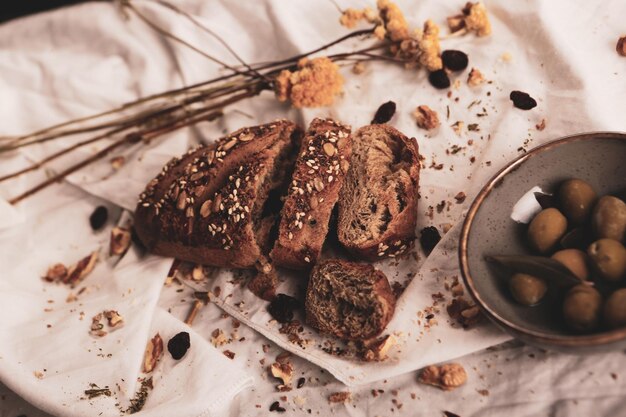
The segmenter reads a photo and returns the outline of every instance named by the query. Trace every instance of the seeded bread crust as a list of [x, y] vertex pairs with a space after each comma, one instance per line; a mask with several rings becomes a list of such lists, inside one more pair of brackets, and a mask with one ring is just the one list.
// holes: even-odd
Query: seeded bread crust
[[308, 284], [305, 303], [306, 319], [307, 323], [320, 332], [338, 337], [343, 340], [362, 341], [370, 339], [380, 334], [392, 318], [395, 308], [395, 297], [386, 276], [369, 264], [360, 264], [337, 259], [328, 259], [317, 264], [312, 271]]
[[374, 261], [389, 257], [394, 257], [406, 251], [414, 243], [417, 215], [419, 172], [419, 157], [417, 141], [413, 138], [408, 138], [396, 129], [384, 124], [364, 126], [353, 134], [353, 145], [351, 166], [340, 194], [338, 205], [338, 237], [341, 244], [350, 252], [363, 260]]
[[268, 223], [272, 218], [261, 218], [263, 207], [270, 188], [276, 187], [290, 171], [289, 155], [302, 134], [295, 124], [288, 121], [277, 121], [269, 124], [241, 129], [208, 146], [200, 146], [181, 157], [172, 159], [158, 176], [150, 182], [140, 198], [135, 214], [135, 226], [137, 234], [143, 243], [152, 253], [206, 265], [221, 267], [252, 268], [265, 258], [263, 249], [269, 245]]
[[275, 265], [293, 269], [309, 269], [317, 262], [328, 231], [329, 220], [350, 165], [351, 145], [350, 127], [342, 125], [333, 120], [316, 118], [312, 122], [303, 139], [288, 192], [281, 214], [278, 238], [270, 255]]

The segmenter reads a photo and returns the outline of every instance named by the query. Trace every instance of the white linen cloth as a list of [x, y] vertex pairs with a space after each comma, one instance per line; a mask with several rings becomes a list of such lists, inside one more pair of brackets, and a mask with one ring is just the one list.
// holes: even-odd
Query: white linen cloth
[[[592, 130], [625, 130], [624, 61], [613, 51], [625, 6], [618, 0], [600, 5], [535, 1], [521, 4], [488, 3], [495, 34], [483, 40], [470, 36], [443, 41], [444, 49], [462, 49], [470, 55], [470, 65], [479, 68], [492, 83], [472, 90], [465, 85], [466, 72], [460, 76], [461, 86], [453, 90], [451, 100], [428, 85], [424, 71], [409, 71], [386, 64], [370, 65], [360, 77], [347, 73], [344, 97], [331, 108], [295, 112], [278, 103], [268, 94], [235, 106], [241, 113], [230, 111], [218, 123], [178, 132], [149, 151], [134, 150], [123, 170], [104, 181], [100, 180], [111, 172], [107, 163], [92, 166], [69, 179], [89, 192], [132, 211], [138, 193], [166, 160], [182, 152], [192, 139], [212, 139], [238, 127], [286, 116], [305, 124], [317, 115], [333, 116], [356, 127], [367, 123], [380, 103], [392, 99], [400, 109], [391, 123], [408, 134], [417, 136], [426, 165], [421, 178], [419, 225], [455, 223], [482, 183], [524, 146], [529, 147], [566, 134]], [[110, 4], [89, 4], [17, 21], [0, 27], [0, 117], [3, 135], [24, 133], [53, 123], [107, 109], [137, 97], [209, 78], [217, 73], [214, 66], [192, 52], [165, 42], [136, 19], [124, 21]], [[85, 219], [97, 202], [69, 186], [57, 187], [19, 206], [18, 212], [4, 207], [18, 222], [23, 215], [27, 221], [8, 231], [2, 241], [3, 258], [3, 301], [14, 303], [45, 286], [38, 279], [49, 263], [71, 258], [67, 244], [81, 245], [81, 255], [90, 248]], [[330, 3], [296, 2], [186, 2], [180, 4], [226, 38], [250, 62], [284, 57], [316, 47], [346, 33], [337, 23], [335, 8]], [[65, 352], [48, 350], [46, 344], [31, 345], [32, 339], [47, 340], [58, 336], [56, 322], [49, 331], [29, 322], [45, 309], [45, 295], [17, 305], [28, 314], [16, 320], [31, 323], [1, 340], [0, 379], [34, 404], [54, 414], [79, 415], [84, 403], [77, 401], [86, 381], [74, 379], [62, 390], [50, 374], [55, 367], [32, 359], [44, 353], [47, 360], [69, 367]], [[362, 383], [412, 370], [434, 361], [450, 359], [506, 339], [489, 327], [449, 334], [443, 315], [438, 326], [421, 339], [431, 341], [403, 349], [401, 359], [387, 364], [362, 366], [311, 353], [307, 358], [326, 368], [346, 384]], [[115, 378], [125, 375], [127, 397], [131, 397], [146, 339], [152, 334], [150, 308], [163, 326], [169, 322], [154, 305], [168, 263], [144, 261], [136, 268], [156, 267], [151, 281], [144, 270], [133, 279], [133, 286], [146, 285], [125, 317], [133, 323], [107, 336], [106, 342], [123, 335], [129, 338], [128, 353], [107, 360], [129, 365], [114, 372]], [[392, 324], [406, 333], [403, 322], [416, 312], [401, 308], [404, 303], [421, 310], [438, 278], [429, 271], [436, 266], [439, 274], [455, 274], [454, 250], [441, 248], [427, 259], [420, 272], [425, 281], [414, 279]], [[231, 61], [214, 41], [159, 6], [141, 1], [140, 8], [185, 39]], [[75, 220], [62, 229], [67, 246], [41, 246], [41, 237], [55, 236], [60, 222], [34, 223], [30, 208], [40, 204], [47, 211], [69, 201], [82, 207], [81, 215], [58, 214], [60, 221]], [[463, 4], [398, 2], [413, 27], [430, 17], [443, 26], [446, 16], [457, 13]], [[242, 363], [237, 361], [221, 374], [233, 375], [235, 389], [215, 395], [214, 388], [224, 386], [222, 379], [184, 377], [204, 387], [207, 397], [227, 401], [249, 381], [245, 374], [232, 370]], [[175, 408], [178, 415], [196, 415], [198, 402], [159, 398], [157, 385], [144, 411], [159, 413]], [[438, 112], [443, 125], [431, 135], [417, 130], [409, 113], [419, 104], [427, 104]], [[245, 302], [246, 313], [260, 312], [247, 323], [297, 354], [306, 355], [280, 339], [275, 327], [269, 329], [260, 301]], [[540, 105], [528, 113], [513, 109], [507, 95], [513, 89], [524, 90], [537, 99]], [[1, 172], [24, 163], [24, 155], [36, 159], [58, 147], [53, 143], [2, 159]], [[431, 221], [425, 213], [443, 200], [451, 200], [460, 190], [469, 195], [464, 205], [451, 203]], [[480, 131], [456, 136], [450, 125], [457, 121], [479, 124]], [[14, 243], [28, 236], [36, 243], [37, 254], [29, 257]], [[29, 181], [21, 179], [0, 188], [1, 196], [10, 197]], [[558, 393], [545, 400], [556, 401], [589, 392], [588, 386], [571, 387], [570, 396]], [[212, 367], [224, 357], [208, 345], [200, 350]], [[131, 256], [113, 269], [116, 281], [134, 267]], [[80, 332], [64, 329], [77, 343], [87, 340], [88, 313]], [[119, 289], [108, 282], [97, 291], [101, 295], [119, 296]], [[243, 291], [222, 307], [235, 314], [233, 304], [251, 296]], [[237, 405], [246, 415], [255, 413], [246, 396]], [[2, 330], [15, 328], [14, 315], [2, 317]], [[110, 414], [118, 411], [100, 398], [93, 403]], [[523, 401], [524, 395], [506, 392], [507, 404]], [[33, 380], [32, 371], [48, 369], [43, 380]], [[453, 144], [466, 148], [453, 156], [445, 153]], [[556, 380], [546, 372], [540, 386], [547, 387]], [[539, 133], [534, 126], [545, 117], [548, 128]], [[427, 169], [434, 162], [444, 164], [443, 170]], [[441, 344], [435, 344], [437, 332], [446, 332]], [[624, 363], [620, 355], [611, 355], [611, 363]], [[10, 363], [16, 353], [23, 359], [21, 364]], [[552, 366], [567, 360], [548, 357]], [[454, 242], [453, 231], [440, 246]], [[54, 389], [41, 397], [41, 385]], [[95, 274], [89, 278], [90, 285], [103, 278]], [[254, 347], [242, 353], [250, 361]], [[484, 106], [489, 117], [476, 117]], [[89, 369], [91, 379], [102, 374]], [[351, 405], [341, 411], [353, 414]], [[363, 5], [345, 2], [342, 7]], [[257, 412], [264, 416], [265, 403]], [[394, 378], [397, 384], [409, 377]], [[63, 290], [46, 286], [47, 291]]]

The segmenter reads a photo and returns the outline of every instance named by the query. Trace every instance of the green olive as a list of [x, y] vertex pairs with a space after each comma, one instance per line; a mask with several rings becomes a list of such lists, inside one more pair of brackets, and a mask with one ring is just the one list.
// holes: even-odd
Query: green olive
[[581, 332], [587, 332], [592, 330], [597, 327], [600, 318], [602, 297], [596, 289], [587, 285], [581, 284], [570, 289], [566, 294], [563, 306], [563, 314], [566, 324], [572, 329]]
[[517, 302], [524, 305], [529, 306], [536, 304], [544, 297], [547, 289], [545, 282], [541, 279], [528, 274], [518, 273], [510, 277], [509, 286], [511, 293]]
[[549, 253], [565, 233], [567, 229], [567, 220], [560, 211], [555, 208], [548, 208], [541, 211], [534, 217], [529, 226], [528, 231], [528, 241], [532, 248], [542, 254]]
[[626, 287], [615, 291], [609, 296], [604, 306], [604, 321], [609, 328], [626, 327]]
[[579, 179], [570, 179], [561, 184], [558, 193], [559, 202], [563, 213], [569, 221], [575, 224], [583, 224], [587, 219], [598, 196], [589, 183]]
[[618, 241], [611, 239], [600, 239], [589, 246], [587, 252], [591, 260], [591, 264], [599, 275], [606, 280], [612, 282], [617, 282], [621, 280], [626, 273], [626, 248]]
[[553, 254], [551, 258], [563, 264], [568, 269], [577, 277], [583, 281], [588, 279], [589, 275], [587, 264], [587, 255], [583, 251], [576, 249], [564, 249]]
[[624, 240], [626, 229], [626, 203], [616, 197], [610, 196], [604, 196], [598, 200], [593, 210], [592, 217], [592, 227], [595, 235], [597, 239], [608, 238], [620, 241]]

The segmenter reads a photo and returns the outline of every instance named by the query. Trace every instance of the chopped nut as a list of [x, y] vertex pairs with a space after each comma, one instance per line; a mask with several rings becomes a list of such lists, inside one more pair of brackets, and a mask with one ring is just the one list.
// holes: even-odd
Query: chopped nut
[[330, 142], [326, 142], [323, 146], [323, 149], [326, 154], [327, 155], [332, 157], [335, 154], [336, 150], [335, 146], [331, 143]]
[[467, 374], [463, 367], [460, 364], [454, 363], [439, 366], [433, 365], [426, 367], [422, 372], [418, 378], [419, 382], [439, 387], [440, 389], [448, 391], [456, 388], [464, 384], [467, 379]]
[[231, 149], [235, 146], [237, 142], [237, 138], [232, 138], [230, 141], [223, 145], [222, 149], [223, 151], [227, 151]]
[[536, 124], [536, 126], [535, 126], [538, 131], [543, 131], [545, 129], [546, 125], [546, 120], [547, 119], [543, 118], [540, 123]]
[[212, 332], [211, 343], [216, 347], [218, 347], [227, 344], [229, 341], [222, 330], [220, 329], [216, 329]]
[[472, 68], [469, 74], [468, 75], [467, 84], [470, 86], [477, 86], [484, 83], [486, 81], [482, 73], [476, 68]]
[[220, 193], [216, 194], [215, 199], [213, 203], [213, 212], [217, 212], [220, 211], [220, 207], [222, 202], [222, 197]]
[[212, 210], [212, 204], [213, 204], [211, 200], [207, 200], [201, 205], [200, 210], [200, 215], [204, 218], [208, 217], [210, 214]]
[[111, 231], [109, 250], [110, 256], [120, 256], [126, 253], [131, 243], [131, 235], [130, 230], [120, 227], [114, 227]]
[[158, 332], [147, 344], [144, 356], [143, 368], [143, 372], [148, 373], [152, 372], [161, 358], [163, 354], [163, 340]]
[[340, 164], [341, 168], [341, 170], [345, 173], [347, 173], [349, 169], [350, 165], [350, 164], [347, 160], [343, 159], [345, 160], [341, 160]]
[[616, 50], [620, 56], [625, 56], [626, 58], [626, 36], [623, 36], [619, 38], [617, 43], [616, 46]]
[[65, 265], [61, 263], [57, 263], [49, 267], [47, 272], [43, 279], [49, 282], [60, 281], [64, 280], [68, 276], [68, 271]]
[[118, 170], [124, 165], [125, 161], [125, 157], [123, 156], [118, 156], [111, 159], [110, 162], [111, 165], [114, 170]]
[[465, 127], [464, 122], [460, 121], [458, 121], [451, 126], [456, 134], [460, 136], [463, 132]]
[[319, 192], [321, 192], [324, 188], [324, 184], [320, 179], [316, 177], [313, 181], [315, 189]]
[[94, 268], [98, 258], [98, 252], [94, 251], [89, 255], [79, 261], [75, 264], [70, 267], [66, 277], [62, 279], [62, 283], [69, 284], [73, 287], [84, 279]]
[[425, 105], [419, 105], [413, 113], [416, 120], [417, 126], [423, 129], [431, 130], [439, 126], [439, 121], [437, 113]]
[[392, 346], [396, 344], [396, 340], [392, 335], [387, 335], [375, 341], [371, 345], [367, 346], [362, 356], [363, 360], [368, 361], [381, 361], [387, 358], [387, 354], [389, 350]]
[[275, 362], [270, 367], [270, 371], [272, 375], [276, 378], [281, 379], [284, 385], [289, 385], [291, 382], [293, 374], [293, 367], [291, 363], [287, 362], [283, 363]]
[[328, 399], [330, 403], [341, 403], [350, 402], [351, 400], [351, 393], [349, 392], [336, 392], [329, 395]]
[[176, 207], [180, 210], [184, 210], [186, 208], [187, 202], [187, 196], [188, 198], [186, 191], [183, 190], [178, 196], [177, 201]]
[[123, 318], [117, 311], [113, 310], [106, 310], [108, 311], [104, 311], [104, 316], [106, 317], [109, 326], [114, 328], [117, 327], [121, 327], [123, 324]]

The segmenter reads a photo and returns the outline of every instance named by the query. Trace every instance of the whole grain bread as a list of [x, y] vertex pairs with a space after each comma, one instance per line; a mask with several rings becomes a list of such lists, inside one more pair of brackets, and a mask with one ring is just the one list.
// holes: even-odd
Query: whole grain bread
[[395, 298], [386, 276], [369, 264], [359, 264], [337, 259], [330, 259], [319, 262], [312, 270], [307, 288], [305, 304], [307, 323], [322, 333], [329, 334], [344, 340], [361, 341], [373, 338], [381, 333], [393, 316], [395, 305]]
[[378, 124], [362, 127], [352, 135], [352, 154], [350, 167], [340, 194], [338, 205], [338, 223], [337, 230], [340, 243], [353, 254], [365, 260], [373, 261], [387, 257], [394, 257], [406, 251], [414, 242], [417, 213], [419, 170], [418, 144], [414, 138], [410, 139], [397, 130], [387, 125]]
[[311, 123], [303, 139], [286, 199], [281, 212], [278, 237], [270, 256], [275, 265], [295, 269], [309, 269], [315, 264], [319, 256], [328, 231], [330, 216], [339, 196], [339, 192], [349, 167], [351, 148], [350, 128], [332, 120], [315, 118]]
[[264, 263], [270, 247], [270, 233], [277, 216], [265, 203], [272, 190], [279, 188], [287, 180], [293, 165], [292, 152], [299, 144], [302, 132], [290, 121], [277, 121], [269, 124], [241, 129], [208, 146], [201, 146], [169, 162], [158, 176], [150, 182], [141, 196], [135, 213], [135, 229], [143, 244], [153, 253], [205, 265], [221, 267], [252, 268]]

